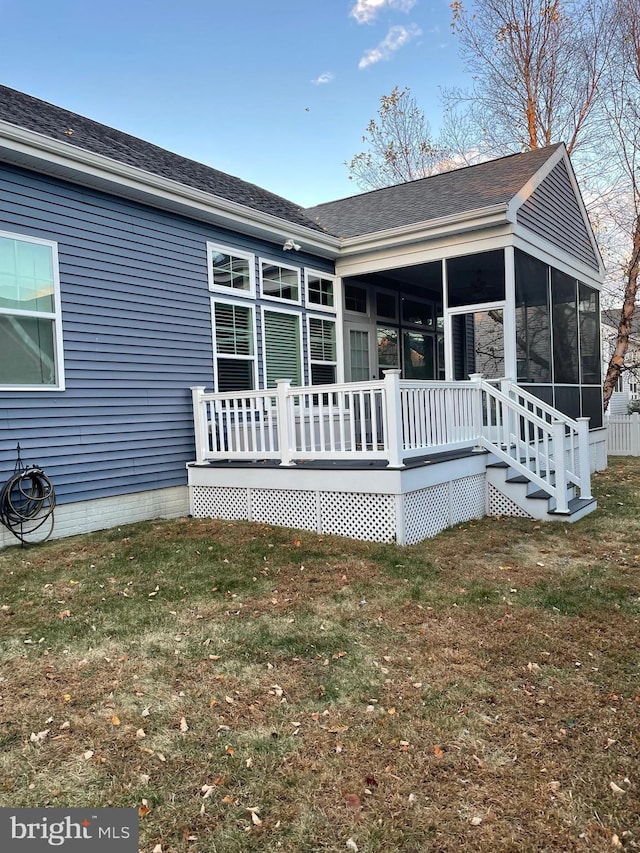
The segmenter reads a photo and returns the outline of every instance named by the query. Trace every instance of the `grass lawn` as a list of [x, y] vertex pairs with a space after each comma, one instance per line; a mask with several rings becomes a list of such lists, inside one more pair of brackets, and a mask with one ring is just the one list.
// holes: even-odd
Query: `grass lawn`
[[640, 459], [613, 459], [607, 472], [594, 477], [600, 510], [573, 526], [503, 518], [467, 523], [409, 548], [359, 542], [255, 524], [189, 519], [146, 523], [0, 554], [0, 806], [137, 806], [141, 814], [140, 850], [169, 852], [311, 851], [488, 851], [603, 851], [640, 849]]

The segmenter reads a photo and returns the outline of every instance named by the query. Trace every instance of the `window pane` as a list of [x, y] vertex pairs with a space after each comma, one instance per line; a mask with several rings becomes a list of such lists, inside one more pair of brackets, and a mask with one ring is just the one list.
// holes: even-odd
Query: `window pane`
[[435, 379], [434, 366], [434, 336], [415, 332], [403, 332], [403, 351], [404, 363], [403, 374], [405, 379], [431, 380]]
[[575, 279], [556, 269], [552, 269], [551, 283], [552, 287], [553, 352], [554, 382], [565, 384], [578, 384], [579, 380], [577, 303], [577, 283]]
[[254, 387], [254, 364], [252, 360], [243, 359], [221, 358], [217, 358], [217, 392], [226, 392], [240, 390], [252, 390]]
[[48, 246], [0, 236], [0, 307], [45, 312], [54, 312], [54, 285], [52, 248]]
[[264, 295], [271, 296], [292, 301], [299, 301], [299, 275], [297, 270], [290, 269], [270, 264], [262, 263], [262, 287]]
[[308, 275], [307, 281], [308, 283], [308, 298], [310, 303], [330, 307], [334, 307], [334, 302], [333, 281], [331, 280], [312, 275]]
[[311, 384], [315, 385], [334, 384], [336, 380], [336, 369], [335, 365], [325, 364], [313, 364], [311, 367]]
[[434, 314], [433, 305], [419, 301], [403, 298], [401, 299], [402, 308], [402, 318], [403, 322], [413, 325], [418, 325], [428, 328], [434, 327]]
[[370, 378], [369, 351], [369, 333], [365, 331], [351, 329], [349, 334], [350, 360], [350, 365], [351, 381], [365, 381]]
[[367, 292], [365, 288], [352, 284], [344, 284], [344, 304], [345, 310], [358, 313], [367, 314]]
[[449, 307], [457, 307], [465, 305], [499, 301], [505, 298], [504, 252], [500, 250], [446, 260]]
[[377, 328], [377, 335], [378, 365], [381, 370], [399, 367], [398, 334], [398, 329], [382, 328]]
[[245, 291], [251, 290], [250, 267], [250, 263], [248, 259], [238, 257], [213, 250], [211, 255], [212, 261], [212, 269], [213, 281], [216, 286]]
[[376, 295], [376, 308], [377, 316], [389, 320], [395, 320], [397, 317], [397, 300], [395, 294], [391, 294], [379, 292]]
[[579, 282], [579, 319], [580, 341], [581, 383], [586, 385], [593, 384], [600, 384], [601, 379], [600, 350], [599, 305], [599, 295], [597, 291]]
[[582, 403], [582, 416], [590, 418], [589, 428], [592, 429], [602, 427], [603, 423], [603, 408], [602, 387], [584, 387], [581, 389]]
[[516, 338], [518, 381], [547, 383], [551, 381], [551, 330], [549, 304], [548, 266], [542, 262], [517, 250], [515, 256], [516, 298]]
[[293, 385], [301, 385], [300, 333], [298, 316], [265, 311], [264, 316], [265, 349], [266, 383], [267, 387], [274, 387], [278, 379], [289, 379]]
[[310, 359], [316, 361], [336, 361], [335, 329], [335, 324], [333, 321], [316, 318], [309, 318], [309, 335]]
[[216, 349], [217, 353], [250, 356], [254, 355], [253, 340], [253, 326], [252, 309], [248, 307], [215, 303], [215, 319]]
[[0, 384], [29, 385], [56, 385], [54, 320], [46, 319], [4, 316], [0, 314]]

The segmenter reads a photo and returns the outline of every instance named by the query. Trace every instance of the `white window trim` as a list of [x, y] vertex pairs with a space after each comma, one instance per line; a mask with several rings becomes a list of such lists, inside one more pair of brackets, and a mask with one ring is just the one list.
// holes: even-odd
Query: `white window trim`
[[[208, 286], [209, 291], [216, 293], [224, 294], [230, 297], [243, 298], [255, 298], [256, 292], [256, 280], [255, 257], [253, 253], [248, 252], [232, 247], [226, 246], [209, 241], [206, 242], [207, 253], [207, 264]], [[249, 290], [241, 290], [230, 287], [224, 287], [214, 283], [212, 257], [213, 251], [240, 258], [249, 262]]]
[[[249, 361], [253, 361], [254, 390], [258, 388], [259, 382], [257, 367], [258, 356], [257, 351], [256, 316], [256, 308], [255, 304], [249, 304], [245, 301], [230, 299], [221, 299], [214, 295], [211, 299], [211, 310], [212, 332], [214, 384], [217, 393], [218, 389], [218, 355], [222, 358]], [[238, 355], [226, 353], [218, 353], [217, 348], [216, 331], [215, 308], [215, 304], [221, 304], [235, 306], [249, 309], [252, 313], [252, 319], [251, 328], [253, 339], [253, 356]]]
[[[336, 381], [338, 381], [338, 351], [337, 328], [337, 321], [335, 317], [311, 313], [306, 316], [307, 351], [306, 356], [309, 384], [311, 384], [312, 374], [311, 369], [312, 365], [333, 365], [336, 369]], [[312, 359], [311, 354], [311, 340], [310, 323], [311, 319], [323, 320], [327, 322], [332, 322], [334, 325], [335, 360], [324, 360]]]
[[0, 315], [29, 317], [53, 320], [55, 336], [54, 350], [56, 385], [26, 385], [12, 384], [0, 385], [0, 391], [36, 391], [41, 392], [64, 391], [66, 387], [64, 368], [64, 355], [59, 267], [58, 242], [11, 232], [0, 231], [0, 237], [47, 246], [52, 250], [53, 281], [54, 289], [54, 311], [50, 312], [0, 308]]
[[[302, 305], [302, 279], [300, 267], [293, 266], [282, 262], [279, 260], [260, 256], [258, 259], [260, 286], [260, 292], [263, 299], [286, 305]], [[287, 269], [297, 273], [298, 285], [298, 300], [287, 299], [269, 294], [265, 294], [264, 290], [263, 275], [263, 264], [267, 264], [277, 266], [283, 269]]]
[[[267, 389], [267, 355], [265, 321], [265, 312], [271, 313], [292, 315], [296, 317], [298, 322], [298, 334], [300, 350], [301, 384], [305, 385], [306, 380], [305, 373], [306, 362], [304, 350], [304, 342], [301, 323], [302, 315], [300, 311], [288, 310], [282, 308], [269, 305], [261, 306], [261, 330], [262, 352], [262, 384], [264, 389]], [[277, 300], [280, 302], [288, 302], [288, 300]]]
[[[323, 272], [315, 269], [305, 268], [304, 271], [305, 297], [305, 304], [308, 310], [315, 312], [325, 312], [335, 315], [337, 312], [337, 303], [338, 295], [337, 278], [335, 275]], [[331, 281], [333, 285], [333, 306], [327, 306], [311, 302], [309, 298], [309, 276], [314, 276]]]

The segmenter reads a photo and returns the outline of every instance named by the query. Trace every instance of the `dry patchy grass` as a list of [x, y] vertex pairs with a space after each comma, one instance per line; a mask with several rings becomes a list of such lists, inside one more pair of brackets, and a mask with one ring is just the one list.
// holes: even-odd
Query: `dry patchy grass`
[[608, 472], [595, 478], [601, 510], [576, 525], [545, 525], [514, 519], [488, 519], [463, 525], [419, 545], [403, 549], [249, 524], [188, 519], [140, 525], [1, 554], [0, 802], [4, 805], [148, 806], [141, 823], [141, 850], [185, 851], [344, 851], [350, 838], [360, 851], [600, 851], [640, 849], [640, 656], [640, 569], [639, 460], [613, 460]]

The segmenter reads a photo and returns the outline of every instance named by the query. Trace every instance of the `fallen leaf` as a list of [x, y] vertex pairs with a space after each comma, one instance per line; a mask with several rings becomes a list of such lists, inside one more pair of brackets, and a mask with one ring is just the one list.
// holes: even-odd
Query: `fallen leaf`
[[146, 735], [145, 731], [141, 728], [139, 728], [136, 732], [136, 738], [138, 739], [142, 739], [146, 737]]
[[158, 759], [162, 762], [166, 762], [166, 759], [163, 753], [159, 752], [157, 754]]
[[138, 813], [140, 818], [144, 818], [147, 814], [149, 814], [151, 810], [147, 803], [144, 800], [143, 802], [140, 807], [139, 806]]
[[152, 853], [162, 853], [162, 848], [161, 844], [156, 844], [156, 845], [153, 849]]
[[356, 794], [344, 794], [344, 800], [347, 806], [351, 808], [356, 809], [360, 808], [361, 804], [360, 797]]
[[439, 759], [443, 757], [444, 753], [444, 752], [440, 746], [436, 744], [433, 748], [433, 752], [435, 756], [435, 757]]
[[222, 800], [222, 802], [229, 805], [233, 803], [233, 797], [230, 795], [226, 795]]
[[30, 742], [39, 743], [43, 741], [49, 733], [50, 731], [48, 728], [47, 730], [41, 731], [37, 733], [32, 732], [30, 736]]
[[254, 825], [258, 826], [262, 826], [262, 821], [258, 815], [253, 811], [251, 813], [251, 819]]
[[150, 715], [150, 711], [148, 707], [147, 707], [141, 712], [141, 716], [146, 717], [147, 717]]
[[627, 792], [622, 788], [618, 786], [615, 782], [611, 781], [610, 780], [609, 786], [612, 791], [616, 794], [623, 794]]
[[184, 733], [188, 731], [189, 727], [186, 721], [186, 717], [182, 717], [180, 721], [180, 731]]
[[354, 838], [349, 838], [346, 843], [346, 846], [348, 850], [353, 851], [353, 853], [358, 853], [358, 849], [359, 849], [356, 843], [353, 839]]
[[478, 816], [474, 816], [471, 820], [470, 822], [472, 826], [479, 826], [482, 822], [482, 817]]
[[60, 611], [58, 614], [58, 618], [61, 619], [69, 618], [71, 615], [71, 611], [68, 609], [67, 609]]
[[113, 726], [118, 726], [122, 723], [117, 715], [113, 715], [111, 718], [111, 722]]
[[92, 750], [86, 750], [83, 754], [83, 759], [88, 760], [94, 755], [94, 751]]
[[67, 694], [64, 694], [63, 699], [64, 702], [68, 702], [71, 701], [71, 694]]

